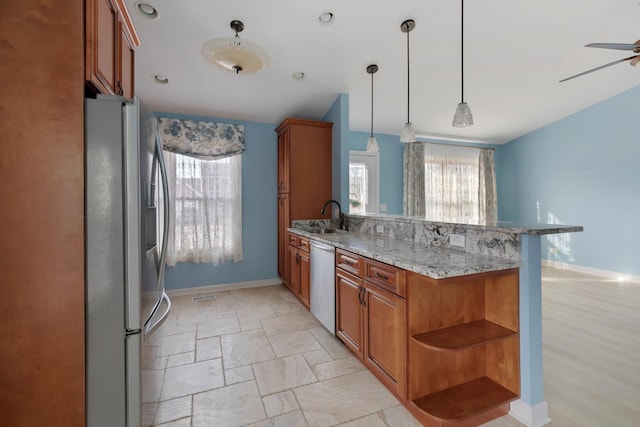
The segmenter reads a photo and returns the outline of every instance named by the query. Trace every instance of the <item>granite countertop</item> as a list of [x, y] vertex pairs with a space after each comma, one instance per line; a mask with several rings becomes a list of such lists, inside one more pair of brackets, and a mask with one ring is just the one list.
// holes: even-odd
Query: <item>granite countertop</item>
[[333, 233], [322, 234], [312, 233], [307, 230], [299, 228], [289, 228], [290, 232], [363, 256], [436, 279], [446, 278], [514, 268], [518, 268], [522, 265], [519, 261], [476, 254], [446, 248], [438, 246], [430, 246], [374, 235], [362, 233], [337, 230]]
[[348, 214], [350, 217], [366, 219], [371, 219], [390, 220], [398, 222], [418, 223], [421, 224], [426, 223], [438, 225], [453, 226], [460, 225], [472, 230], [485, 231], [495, 231], [536, 236], [585, 231], [583, 226], [555, 224], [533, 224], [516, 222], [500, 221], [486, 221], [473, 224], [469, 223], [452, 223], [428, 220], [424, 218], [385, 214], [368, 214], [364, 215]]

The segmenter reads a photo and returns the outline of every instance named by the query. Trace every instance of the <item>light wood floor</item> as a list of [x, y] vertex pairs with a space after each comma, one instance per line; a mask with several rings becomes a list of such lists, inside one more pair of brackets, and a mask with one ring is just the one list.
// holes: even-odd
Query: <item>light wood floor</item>
[[549, 403], [553, 427], [640, 427], [640, 283], [623, 283], [599, 277], [543, 267], [542, 285], [543, 351], [545, 400]]

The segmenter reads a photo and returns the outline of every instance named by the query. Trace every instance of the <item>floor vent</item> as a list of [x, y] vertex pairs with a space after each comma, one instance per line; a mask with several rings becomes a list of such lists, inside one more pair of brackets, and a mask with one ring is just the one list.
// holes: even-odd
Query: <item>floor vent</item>
[[216, 299], [216, 296], [214, 295], [210, 295], [206, 296], [201, 296], [193, 297], [193, 301], [196, 302]]

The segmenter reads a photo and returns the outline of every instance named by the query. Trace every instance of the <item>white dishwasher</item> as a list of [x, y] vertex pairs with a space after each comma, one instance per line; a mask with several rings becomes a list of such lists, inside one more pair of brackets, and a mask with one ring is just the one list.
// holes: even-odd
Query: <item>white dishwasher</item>
[[335, 336], [335, 250], [333, 246], [327, 245], [310, 239], [311, 252], [310, 257], [310, 311], [325, 327], [330, 332]]

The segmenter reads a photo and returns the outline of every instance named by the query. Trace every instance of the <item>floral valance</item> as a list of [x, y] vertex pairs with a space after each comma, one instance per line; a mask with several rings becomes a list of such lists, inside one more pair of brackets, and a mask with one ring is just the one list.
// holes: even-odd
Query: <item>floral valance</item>
[[240, 154], [245, 150], [245, 138], [243, 125], [228, 124], [211, 122], [168, 118], [158, 118], [160, 138], [163, 144], [163, 148], [168, 151], [201, 159], [208, 160], [218, 159]]

